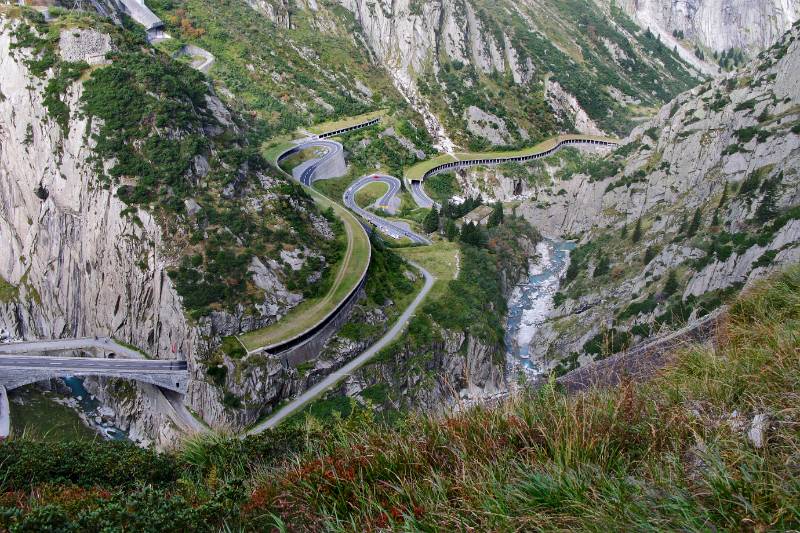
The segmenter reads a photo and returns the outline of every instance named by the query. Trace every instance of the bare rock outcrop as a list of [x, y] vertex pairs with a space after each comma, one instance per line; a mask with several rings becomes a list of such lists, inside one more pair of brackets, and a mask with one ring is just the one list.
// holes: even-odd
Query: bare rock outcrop
[[769, 47], [781, 37], [800, 16], [800, 1], [796, 0], [624, 0], [620, 3], [626, 11], [644, 27], [658, 28], [668, 35], [679, 30], [687, 39], [714, 51], [721, 52], [731, 49], [742, 49], [753, 53]]

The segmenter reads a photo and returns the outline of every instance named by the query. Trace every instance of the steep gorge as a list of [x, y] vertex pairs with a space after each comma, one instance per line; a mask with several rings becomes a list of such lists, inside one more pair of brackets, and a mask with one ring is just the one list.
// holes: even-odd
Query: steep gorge
[[[561, 372], [614, 353], [636, 342], [709, 313], [754, 280], [800, 260], [800, 171], [800, 78], [800, 45], [796, 27], [746, 69], [708, 82], [684, 94], [662, 108], [654, 119], [636, 128], [612, 155], [587, 159], [567, 154], [548, 165], [467, 173], [459, 179], [481, 190], [488, 190], [508, 200], [523, 199], [517, 211], [547, 235], [579, 240], [552, 315], [536, 336], [530, 350], [546, 370], [555, 369]], [[508, 180], [526, 182], [524, 195], [515, 197]]]

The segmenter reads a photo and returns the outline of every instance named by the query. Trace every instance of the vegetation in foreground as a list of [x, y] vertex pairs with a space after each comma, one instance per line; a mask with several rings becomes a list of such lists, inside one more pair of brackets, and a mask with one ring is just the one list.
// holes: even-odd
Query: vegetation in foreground
[[477, 408], [443, 419], [413, 415], [399, 422], [392, 431], [373, 423], [367, 411], [324, 428], [310, 418], [303, 427], [284, 428], [244, 441], [215, 436], [187, 443], [179, 453], [161, 455], [120, 443], [69, 444], [14, 440], [0, 446], [0, 460], [4, 474], [0, 480], [0, 527], [11, 531], [128, 529], [145, 530], [289, 529], [296, 530], [452, 529], [511, 530], [784, 530], [800, 526], [800, 472], [797, 468], [800, 376], [800, 268], [795, 268], [754, 288], [734, 303], [719, 332], [717, 348], [693, 346], [680, 353], [673, 365], [647, 384], [627, 383], [616, 389], [570, 397], [550, 385], [493, 409]]

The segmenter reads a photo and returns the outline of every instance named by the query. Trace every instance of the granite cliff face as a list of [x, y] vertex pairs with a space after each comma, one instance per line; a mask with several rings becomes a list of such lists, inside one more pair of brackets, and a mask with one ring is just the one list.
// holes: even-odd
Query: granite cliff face
[[[249, 211], [273, 218], [284, 205], [290, 205], [305, 221], [294, 227], [320, 242], [334, 238], [327, 219], [315, 213], [309, 199], [287, 193], [284, 179], [272, 177], [246, 160], [237, 170], [232, 161], [221, 162], [213, 140], [204, 145], [212, 148], [195, 156], [188, 165], [186, 179], [198, 192], [177, 207], [177, 218], [162, 210], [133, 206], [121, 199], [137, 183], [130, 175], [110, 184], [102, 180], [121, 160], [99, 156], [97, 148], [104, 121], [87, 113], [85, 78], [69, 79], [61, 86], [56, 84], [70, 64], [82, 68], [112, 64], [105, 54], [116, 49], [114, 38], [99, 31], [64, 27], [53, 50], [40, 48], [37, 26], [21, 18], [0, 18], [0, 214], [0, 280], [4, 289], [0, 309], [0, 327], [17, 338], [65, 338], [98, 335], [111, 336], [134, 345], [152, 357], [188, 360], [193, 378], [185, 401], [213, 427], [238, 427], [247, 420], [224, 404], [225, 392], [209, 378], [207, 360], [219, 352], [221, 337], [272, 323], [304, 298], [286, 289], [287, 260], [300, 268], [313, 256], [324, 266], [325, 257], [317, 252], [294, 257], [290, 247], [272, 255], [254, 256], [243, 278], [261, 295], [252, 305], [212, 306], [210, 313], [193, 313], [178, 290], [173, 272], [198, 250], [188, 231], [200, 231], [200, 238], [215, 239], [216, 226], [201, 222], [205, 213], [215, 209], [203, 191], [215, 185], [223, 168], [234, 176], [220, 196], [239, 199], [246, 215]], [[241, 125], [209, 89], [196, 108], [206, 139], [239, 136]], [[129, 422], [141, 438], [165, 447], [174, 441], [174, 432], [163, 429], [168, 419], [159, 410], [135, 409]], [[282, 382], [292, 380], [285, 369], [275, 368], [263, 379], [271, 382], [274, 395], [251, 396], [267, 407], [289, 394]], [[126, 404], [157, 406], [160, 401], [151, 387], [134, 385]], [[185, 139], [188, 132], [159, 130], [153, 134], [175, 139]], [[42, 56], [56, 66], [41, 69]]]
[[800, 2], [796, 0], [624, 0], [620, 3], [626, 11], [644, 27], [661, 30], [664, 34], [671, 34], [675, 31], [683, 32], [686, 39], [713, 51], [720, 52], [733, 48], [745, 50], [754, 54], [770, 46], [778, 40], [800, 16]]
[[[126, 207], [111, 191], [97, 186], [88, 161], [92, 154], [92, 142], [86, 138], [92, 127], [86, 117], [74, 112], [65, 133], [49, 118], [41, 90], [24, 61], [27, 55], [24, 50], [11, 50], [11, 31], [0, 32], [0, 64], [3, 72], [0, 103], [0, 231], [4, 244], [0, 252], [1, 277], [19, 289], [17, 301], [4, 303], [3, 321], [19, 336], [29, 338], [77, 337], [108, 332], [150, 349], [155, 356], [175, 359], [177, 352], [188, 354], [195, 341], [185, 319], [179, 299], [165, 270], [167, 265], [161, 229], [155, 219], [142, 211], [139, 225], [122, 214]], [[72, 110], [80, 109], [81, 84], [74, 84], [65, 95], [65, 104]], [[95, 56], [103, 57], [110, 48], [109, 39], [98, 38], [99, 47], [88, 47], [82, 60]]]
[[[588, 132], [625, 130], [628, 125], [611, 117], [629, 115], [633, 104], [662, 103], [690, 85], [693, 69], [655, 41], [650, 42], [618, 9], [607, 14], [595, 3], [534, 1], [488, 3], [471, 0], [443, 0], [438, 2], [338, 0], [354, 15], [365, 41], [380, 64], [386, 68], [398, 89], [424, 118], [440, 148], [451, 152], [455, 143], [482, 146], [519, 144], [559, 128]], [[654, 78], [660, 78], [661, 84], [651, 85]]]

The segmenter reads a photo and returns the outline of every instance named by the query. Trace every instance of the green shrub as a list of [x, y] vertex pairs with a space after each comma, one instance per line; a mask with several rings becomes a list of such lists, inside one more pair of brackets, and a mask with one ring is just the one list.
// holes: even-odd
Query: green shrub
[[599, 258], [597, 263], [593, 272], [593, 277], [595, 278], [603, 276], [607, 274], [610, 270], [610, 260], [608, 256], [603, 253]]
[[588, 354], [595, 356], [596, 360], [602, 359], [619, 352], [627, 348], [631, 339], [630, 333], [613, 328], [602, 331], [587, 341], [583, 347], [583, 351]]
[[174, 457], [167, 454], [160, 454], [151, 449], [143, 449], [130, 442], [117, 441], [88, 443], [82, 442], [40, 442], [16, 439], [0, 444], [0, 462], [3, 466], [3, 475], [0, 479], [0, 486], [5, 490], [26, 490], [34, 485], [43, 483], [72, 484], [87, 488], [97, 486], [118, 489], [130, 488], [139, 484], [162, 486], [175, 482], [180, 474], [180, 468]]
[[247, 351], [246, 350], [235, 336], [228, 336], [223, 338], [221, 348], [224, 353], [230, 357], [235, 359], [239, 359], [247, 355]]
[[759, 128], [756, 126], [752, 126], [737, 130], [736, 134], [740, 142], [747, 143], [754, 138], [759, 134]]
[[622, 311], [618, 315], [619, 320], [624, 320], [628, 318], [637, 316], [640, 314], [646, 314], [655, 310], [658, 305], [654, 298], [652, 296], [648, 296], [647, 298], [639, 302], [633, 302], [630, 304]]

